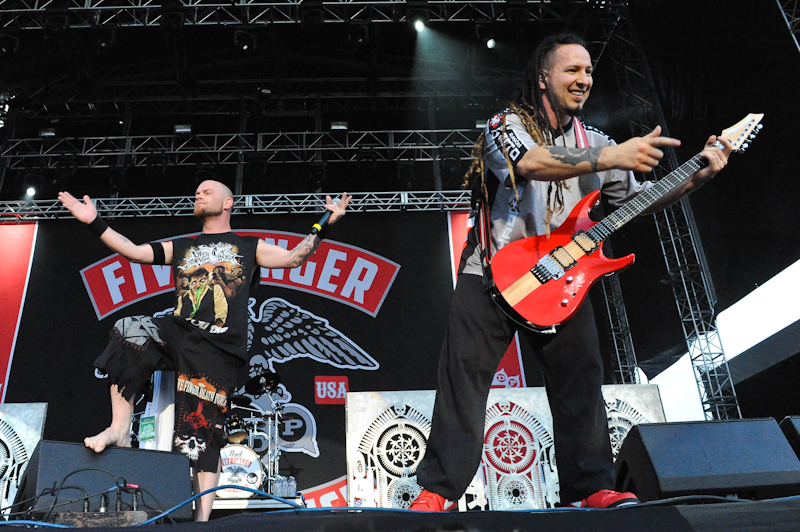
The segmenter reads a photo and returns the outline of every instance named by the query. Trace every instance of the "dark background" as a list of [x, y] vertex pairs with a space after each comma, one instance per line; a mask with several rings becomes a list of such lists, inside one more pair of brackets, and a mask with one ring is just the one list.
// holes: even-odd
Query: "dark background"
[[[0, 61], [0, 86], [14, 89], [18, 96], [12, 108], [15, 138], [35, 137], [39, 128], [52, 125], [65, 137], [119, 135], [126, 105], [132, 106], [131, 135], [171, 135], [174, 123], [191, 122], [197, 133], [233, 133], [239, 130], [239, 104], [233, 101], [229, 115], [205, 114], [198, 81], [225, 75], [250, 88], [254, 79], [271, 88], [268, 100], [247, 100], [247, 131], [325, 131], [331, 120], [347, 120], [353, 130], [429, 129], [433, 118], [436, 128], [470, 128], [494, 114], [515, 94], [516, 72], [522, 71], [535, 44], [546, 34], [568, 29], [582, 33], [586, 28], [548, 22], [531, 24], [525, 28], [496, 27], [497, 49], [485, 50], [468, 22], [434, 25], [426, 42], [405, 23], [372, 24], [367, 45], [354, 45], [344, 24], [328, 24], [316, 29], [288, 23], [255, 27], [256, 51], [244, 56], [233, 47], [233, 28], [185, 27], [179, 38], [168, 38], [157, 28], [121, 28], [111, 52], [97, 53], [100, 32], [92, 29], [45, 36], [41, 31], [16, 32], [20, 49]], [[629, 4], [632, 21], [651, 71], [670, 135], [683, 141], [676, 154], [681, 162], [699, 152], [707, 137], [732, 125], [751, 112], [765, 113], [763, 131], [745, 154], [733, 157], [724, 172], [690, 198], [718, 299], [716, 310], [721, 311], [800, 258], [800, 230], [796, 221], [800, 195], [794, 166], [799, 151], [794, 129], [799, 119], [800, 55], [776, 2], [736, 0], [634, 0]], [[71, 365], [74, 348], [89, 362], [110, 325], [75, 322], [69, 304], [52, 305], [50, 295], [82, 290], [76, 271], [108, 253], [83, 235], [72, 237], [77, 224], [42, 224], [21, 338], [30, 337], [31, 345], [19, 346], [9, 386], [9, 401], [41, 400], [42, 390], [23, 389], [14, 379], [23, 372], [49, 388]], [[409, 345], [392, 347], [398, 354], [411, 350], [438, 353], [449, 296], [431, 297], [424, 284], [432, 281], [431, 260], [445, 260], [441, 248], [412, 265], [394, 250], [441, 246], [413, 216], [399, 213], [388, 226], [380, 215], [354, 214], [340, 240], [381, 253], [402, 264], [400, 277], [409, 306], [395, 308], [388, 300], [379, 318], [394, 311], [393, 327], [408, 326], [398, 338]], [[612, 241], [616, 254], [637, 253], [636, 265], [620, 275], [638, 360], [652, 377], [686, 350], [653, 219], [646, 217], [630, 223]], [[436, 100], [431, 110], [424, 100], [411, 98], [399, 109], [385, 109], [368, 98], [344, 108], [334, 99], [315, 99], [310, 81], [308, 99], [280, 101], [287, 80], [319, 78], [334, 84], [355, 73], [371, 78], [454, 70], [453, 97]], [[210, 169], [168, 167], [163, 175], [132, 167], [117, 188], [121, 196], [190, 195], [198, 178], [214, 177], [233, 184], [232, 166]], [[630, 136], [610, 57], [606, 53], [597, 65], [594, 88], [584, 118], [621, 142]], [[322, 191], [379, 191], [400, 189], [394, 162], [367, 168], [354, 163], [330, 164]], [[88, 112], [84, 103], [112, 88], [114, 80], [139, 80], [179, 96], [167, 114], [121, 97], [117, 111]], [[276, 163], [262, 171], [247, 169], [242, 193], [263, 194], [311, 191], [307, 165]], [[67, 393], [48, 388], [52, 416], [81, 420], [63, 435], [48, 434], [55, 439], [80, 439], [87, 425], [99, 424], [101, 406], [93, 399], [68, 395], [89, 385], [81, 381]], [[105, 198], [112, 193], [109, 170], [79, 169], [66, 180], [46, 171], [43, 198], [54, 198], [58, 188]], [[407, 388], [432, 388], [433, 377], [401, 356], [384, 358]], [[158, 222], [123, 222], [118, 227], [137, 241], [168, 236]], [[258, 219], [249, 226], [294, 230], [313, 221], [299, 217]], [[20, 199], [24, 172], [8, 171], [0, 192], [0, 200]], [[385, 346], [375, 322], [362, 317], [362, 347]], [[432, 163], [415, 162], [416, 190], [433, 189]], [[478, 88], [470, 75], [478, 68], [496, 68], [502, 75]], [[443, 176], [445, 188], [457, 188], [468, 161], [462, 161]], [[408, 316], [433, 304], [431, 320], [416, 322], [427, 329], [418, 335]], [[196, 230], [191, 220], [170, 220], [169, 235]], [[146, 313], [170, 306], [167, 296], [163, 306], [150, 299], [131, 310]], [[318, 105], [320, 114], [281, 116], [280, 109], [313, 110]], [[44, 353], [61, 353], [50, 367], [36, 363]], [[53, 100], [64, 93], [73, 101], [70, 108]], [[315, 298], [321, 314], [330, 303]], [[393, 87], [412, 92], [411, 82]]]

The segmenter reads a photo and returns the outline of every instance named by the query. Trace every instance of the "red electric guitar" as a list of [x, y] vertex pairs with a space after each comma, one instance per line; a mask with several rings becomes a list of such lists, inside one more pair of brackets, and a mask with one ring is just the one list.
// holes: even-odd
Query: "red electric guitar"
[[[563, 224], [552, 232], [549, 239], [545, 236], [533, 236], [507, 244], [495, 254], [491, 262], [491, 271], [496, 290], [495, 299], [502, 305], [507, 304], [531, 328], [542, 331], [553, 331], [555, 326], [568, 320], [576, 311], [586, 296], [590, 287], [603, 275], [609, 275], [633, 264], [634, 254], [616, 259], [606, 258], [601, 249], [605, 239], [705, 165], [699, 154], [599, 222], [592, 222], [587, 214], [598, 198], [600, 191], [591, 192], [577, 204]], [[732, 143], [734, 151], [743, 151], [761, 127], [762, 114], [751, 114], [724, 132], [720, 135]]]

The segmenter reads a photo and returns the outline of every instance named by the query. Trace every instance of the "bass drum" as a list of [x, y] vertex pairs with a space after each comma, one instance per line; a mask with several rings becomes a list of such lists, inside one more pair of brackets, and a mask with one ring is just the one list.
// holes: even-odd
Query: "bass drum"
[[[228, 485], [240, 486], [255, 489], [260, 489], [263, 479], [263, 473], [259, 456], [249, 447], [242, 445], [229, 445], [220, 449], [221, 470], [219, 486]], [[252, 497], [254, 494], [250, 491], [231, 488], [216, 490], [216, 497], [221, 498], [228, 498], [239, 499]]]

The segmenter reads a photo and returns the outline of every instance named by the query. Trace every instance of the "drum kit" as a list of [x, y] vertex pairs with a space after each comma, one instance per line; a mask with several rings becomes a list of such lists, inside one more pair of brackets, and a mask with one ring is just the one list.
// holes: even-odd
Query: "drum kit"
[[[276, 488], [284, 485], [286, 480], [278, 474], [281, 451], [279, 445], [279, 429], [282, 417], [283, 405], [272, 400], [272, 392], [276, 391], [280, 380], [279, 374], [270, 372], [257, 375], [248, 380], [244, 390], [246, 394], [257, 397], [265, 395], [270, 399], [271, 411], [265, 410], [245, 395], [235, 395], [231, 397], [231, 409], [225, 425], [225, 437], [228, 444], [220, 450], [221, 464], [220, 486], [227, 485], [243, 486], [281, 496], [287, 496], [286, 492], [276, 493]], [[249, 498], [255, 495], [251, 491], [228, 488], [216, 491], [217, 497], [229, 499]]]

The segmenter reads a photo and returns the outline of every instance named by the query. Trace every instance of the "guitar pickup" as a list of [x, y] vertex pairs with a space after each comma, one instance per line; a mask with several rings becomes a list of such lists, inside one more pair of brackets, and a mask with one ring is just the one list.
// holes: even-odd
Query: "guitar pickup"
[[572, 240], [588, 255], [592, 253], [598, 249], [598, 245], [585, 231], [580, 231], [572, 235]]

